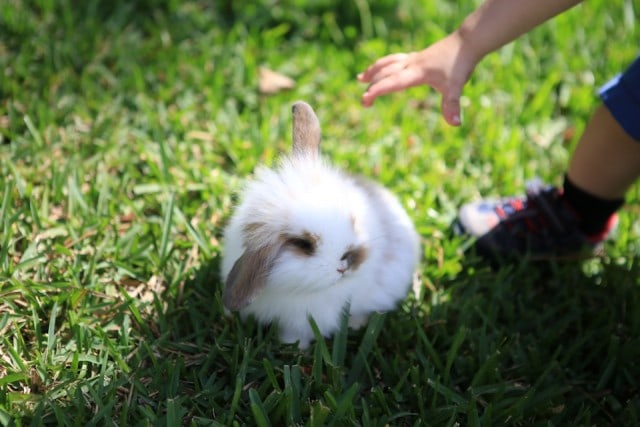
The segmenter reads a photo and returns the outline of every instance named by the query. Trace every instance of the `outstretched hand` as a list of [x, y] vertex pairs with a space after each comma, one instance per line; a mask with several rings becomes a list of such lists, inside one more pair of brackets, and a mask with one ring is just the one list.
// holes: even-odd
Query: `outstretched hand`
[[456, 126], [460, 125], [460, 98], [463, 86], [468, 80], [477, 62], [472, 56], [463, 52], [461, 48], [461, 41], [456, 35], [452, 34], [421, 51], [409, 53], [398, 53], [385, 56], [379, 59], [362, 73], [358, 75], [358, 81], [370, 84], [362, 97], [362, 106], [370, 107], [378, 96], [420, 85], [425, 84], [437, 90], [442, 96], [441, 106], [443, 115], [447, 123]]

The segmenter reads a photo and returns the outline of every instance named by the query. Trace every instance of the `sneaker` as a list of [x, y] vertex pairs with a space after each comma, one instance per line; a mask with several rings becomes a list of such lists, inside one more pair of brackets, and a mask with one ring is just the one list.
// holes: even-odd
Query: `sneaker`
[[611, 216], [603, 231], [595, 235], [586, 235], [578, 227], [578, 218], [568, 205], [561, 200], [559, 188], [545, 186], [539, 181], [533, 181], [527, 184], [526, 196], [507, 198], [491, 201], [482, 201], [465, 205], [460, 210], [455, 227], [456, 231], [476, 238], [474, 247], [478, 255], [497, 261], [527, 257], [532, 260], [555, 259], [576, 259], [588, 257], [599, 251], [603, 243], [610, 235], [617, 225], [617, 213]]

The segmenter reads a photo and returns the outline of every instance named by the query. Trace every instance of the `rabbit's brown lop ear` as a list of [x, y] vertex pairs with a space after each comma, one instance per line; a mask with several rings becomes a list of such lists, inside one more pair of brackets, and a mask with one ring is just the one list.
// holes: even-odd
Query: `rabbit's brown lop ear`
[[319, 149], [321, 134], [319, 121], [312, 107], [302, 101], [298, 101], [292, 105], [293, 123], [293, 154], [297, 156], [308, 156], [317, 157], [319, 154]]
[[227, 277], [222, 297], [223, 304], [228, 309], [232, 311], [237, 311], [249, 305], [258, 292], [265, 286], [268, 276], [273, 265], [279, 249], [268, 246], [258, 249], [245, 251], [234, 264]]

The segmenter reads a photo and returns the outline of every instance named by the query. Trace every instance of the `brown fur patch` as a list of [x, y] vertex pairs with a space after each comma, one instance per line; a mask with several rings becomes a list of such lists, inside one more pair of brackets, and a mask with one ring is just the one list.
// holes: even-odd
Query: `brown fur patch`
[[265, 286], [268, 277], [279, 249], [272, 246], [266, 246], [256, 250], [248, 250], [235, 262], [227, 277], [223, 293], [222, 300], [225, 307], [230, 310], [235, 311], [242, 309], [250, 303], [258, 292]]
[[346, 261], [349, 269], [354, 270], [358, 269], [362, 263], [367, 259], [368, 250], [366, 246], [358, 246], [356, 247], [352, 247], [347, 250], [341, 259], [342, 261]]
[[263, 222], [253, 222], [246, 224], [243, 228], [244, 233], [252, 235], [256, 233], [262, 228], [264, 228], [266, 224]]
[[291, 249], [298, 254], [306, 257], [311, 256], [316, 252], [320, 237], [313, 233], [306, 231], [299, 235], [293, 235], [285, 234], [281, 236], [284, 246]]
[[292, 106], [293, 124], [292, 134], [293, 140], [293, 156], [299, 156], [318, 157], [319, 153], [319, 148], [321, 137], [320, 125], [317, 117], [313, 109], [306, 103], [299, 101]]

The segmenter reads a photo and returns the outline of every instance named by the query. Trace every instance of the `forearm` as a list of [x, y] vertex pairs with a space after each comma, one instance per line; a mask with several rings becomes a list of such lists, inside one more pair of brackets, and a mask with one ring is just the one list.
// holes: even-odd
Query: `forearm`
[[482, 5], [467, 17], [459, 28], [454, 34], [459, 37], [464, 48], [477, 62], [489, 53], [494, 51], [555, 16], [578, 4], [581, 0], [486, 0]]
[[581, 0], [486, 0], [480, 7], [466, 17], [458, 29], [425, 49], [407, 54], [393, 54], [381, 58], [358, 75], [358, 80], [370, 84], [362, 98], [362, 105], [369, 107], [378, 96], [423, 84], [431, 86], [442, 94], [442, 112], [449, 125], [460, 125], [460, 98], [463, 88], [478, 62], [489, 53], [512, 41], [521, 35], [557, 15], [578, 4]]

